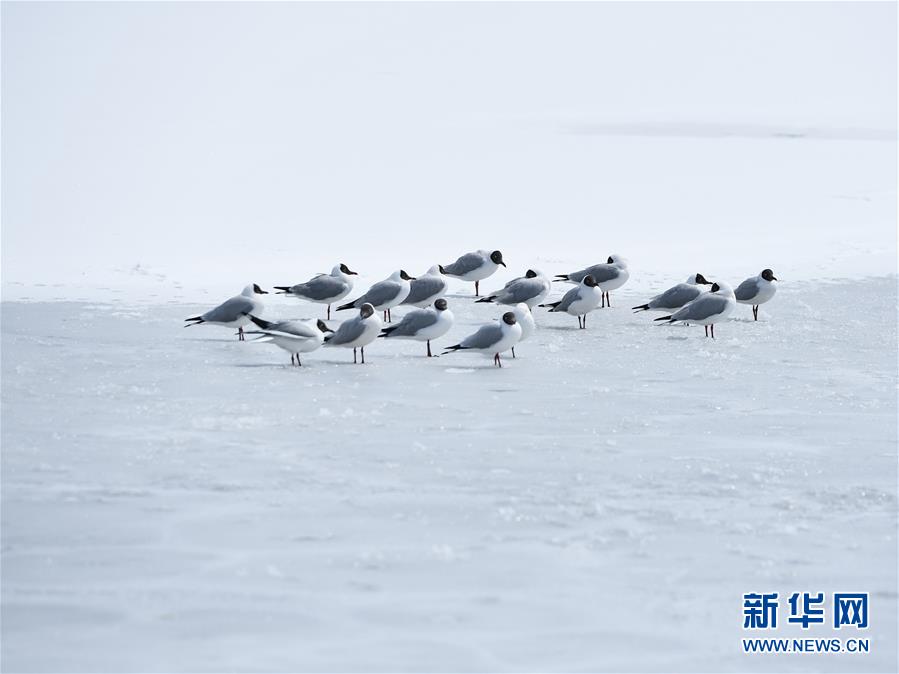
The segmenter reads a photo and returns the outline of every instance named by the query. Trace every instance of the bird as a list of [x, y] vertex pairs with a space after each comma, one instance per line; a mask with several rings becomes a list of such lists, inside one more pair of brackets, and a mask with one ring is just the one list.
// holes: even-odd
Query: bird
[[417, 309], [407, 313], [398, 324], [384, 328], [378, 337], [387, 338], [412, 339], [427, 342], [427, 357], [432, 357], [430, 341], [446, 334], [454, 324], [454, 315], [448, 308], [447, 300], [440, 298], [435, 301], [433, 309]]
[[673, 314], [654, 319], [656, 321], [664, 321], [668, 323], [683, 322], [693, 323], [705, 326], [706, 337], [709, 337], [709, 330], [711, 326], [711, 336], [714, 340], [714, 324], [724, 320], [731, 314], [736, 306], [736, 301], [733, 290], [730, 285], [725, 282], [715, 282], [708, 293], [704, 293], [685, 305]]
[[349, 294], [353, 287], [353, 281], [350, 277], [358, 274], [348, 268], [346, 264], [341, 263], [334, 266], [330, 274], [318, 274], [307, 282], [289, 286], [273, 286], [282, 294], [290, 295], [313, 302], [327, 304], [327, 317], [330, 321], [331, 304], [339, 301]]
[[611, 306], [609, 291], [622, 287], [629, 277], [626, 259], [616, 254], [609, 256], [606, 263], [593, 265], [584, 269], [567, 274], [556, 275], [555, 281], [566, 281], [579, 284], [587, 274], [592, 275], [603, 292], [602, 299], [602, 307]]
[[249, 318], [260, 330], [246, 331], [246, 334], [257, 334], [261, 336], [252, 341], [257, 342], [271, 342], [291, 354], [291, 363], [301, 367], [300, 354], [314, 351], [323, 345], [325, 333], [333, 332], [322, 319], [318, 319], [313, 326], [310, 322], [295, 320], [289, 320], [277, 322], [269, 322], [250, 314]]
[[357, 348], [361, 350], [361, 361], [364, 365], [364, 347], [374, 341], [380, 332], [383, 324], [380, 318], [375, 312], [375, 308], [371, 303], [365, 302], [360, 308], [358, 315], [341, 323], [336, 331], [325, 336], [325, 346], [336, 346], [353, 349], [354, 363], [357, 363]]
[[360, 308], [366, 303], [371, 304], [376, 310], [384, 312], [384, 322], [391, 322], [390, 309], [400, 304], [408, 295], [410, 291], [410, 282], [416, 277], [411, 277], [403, 270], [398, 270], [387, 279], [377, 282], [364, 294], [352, 302], [337, 307], [337, 311], [347, 310], [353, 308]]
[[514, 305], [522, 302], [527, 304], [529, 308], [536, 306], [545, 299], [551, 288], [551, 281], [542, 272], [532, 269], [528, 269], [525, 276], [514, 279], [505, 284], [504, 288], [476, 301], [479, 302], [494, 302], [498, 304]]
[[592, 275], [587, 274], [582, 280], [578, 286], [568, 291], [560, 301], [539, 305], [543, 307], [549, 307], [549, 312], [564, 312], [577, 317], [580, 329], [586, 329], [586, 315], [598, 307], [603, 296], [603, 292]]
[[448, 284], [443, 272], [443, 267], [439, 264], [431, 267], [427, 273], [414, 279], [410, 283], [410, 292], [400, 305], [407, 305], [419, 308], [425, 308], [431, 306], [438, 299], [444, 296], [447, 292]]
[[482, 326], [475, 332], [458, 343], [447, 348], [443, 355], [463, 350], [475, 351], [487, 355], [493, 355], [494, 366], [502, 367], [500, 354], [514, 346], [521, 339], [522, 329], [518, 323], [514, 312], [510, 311], [503, 314], [500, 322], [492, 322]]
[[[515, 305], [512, 310], [516, 317], [516, 319], [522, 328], [522, 334], [519, 342], [526, 341], [536, 330], [536, 326], [534, 318], [528, 305], [522, 302]], [[513, 358], [516, 358], [514, 345], [511, 349]]]
[[483, 249], [460, 256], [455, 262], [443, 266], [445, 275], [457, 278], [462, 280], [475, 282], [475, 296], [479, 296], [479, 281], [485, 279], [495, 273], [499, 265], [506, 266], [502, 254], [499, 250], [489, 251]]
[[743, 304], [751, 304], [754, 320], [758, 321], [758, 310], [760, 305], [771, 300], [774, 296], [777, 289], [776, 278], [771, 269], [764, 269], [758, 276], [749, 278], [740, 283], [735, 292], [736, 301]]
[[635, 313], [654, 310], [671, 311], [678, 309], [696, 298], [706, 290], [700, 286], [712, 284], [701, 273], [697, 273], [687, 278], [684, 283], [680, 283], [651, 298], [649, 302], [632, 308]]
[[229, 299], [213, 309], [201, 315], [185, 319], [188, 324], [183, 327], [188, 327], [205, 323], [238, 329], [238, 341], [245, 341], [243, 326], [250, 323], [249, 314], [258, 314], [262, 312], [264, 307], [262, 302], [255, 295], [269, 294], [256, 284], [251, 284], [246, 286], [240, 294]]

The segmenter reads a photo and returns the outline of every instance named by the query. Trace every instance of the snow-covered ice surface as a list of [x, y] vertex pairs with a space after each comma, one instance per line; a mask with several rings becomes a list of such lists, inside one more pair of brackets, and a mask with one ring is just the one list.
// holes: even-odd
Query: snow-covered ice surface
[[[482, 358], [458, 354], [428, 360], [421, 344], [376, 342], [367, 351], [368, 365], [355, 367], [344, 349], [307, 354], [300, 369], [274, 346], [240, 343], [224, 328], [180, 326], [201, 305], [61, 302], [2, 304], [2, 536], [3, 666], [5, 671], [409, 671], [895, 671], [897, 619], [896, 460], [896, 277], [852, 281], [784, 283], [755, 324], [745, 306], [708, 341], [700, 328], [653, 326], [654, 314], [634, 315], [626, 308], [647, 298], [628, 287], [611, 295], [616, 307], [591, 314], [586, 332], [572, 318], [537, 312], [539, 331], [501, 371]], [[752, 657], [741, 654], [742, 592], [779, 591], [865, 591], [871, 592], [870, 655]], [[459, 323], [441, 345], [500, 310], [472, 302], [459, 285], [448, 299]], [[319, 316], [321, 306], [282, 303], [270, 306], [267, 316]]]

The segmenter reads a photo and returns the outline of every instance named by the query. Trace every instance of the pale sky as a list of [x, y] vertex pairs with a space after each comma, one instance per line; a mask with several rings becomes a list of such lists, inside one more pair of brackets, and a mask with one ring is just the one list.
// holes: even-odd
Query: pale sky
[[[633, 215], [635, 223], [659, 220], [649, 204], [612, 206], [621, 189], [575, 207], [585, 170], [614, 151], [623, 153], [596, 175], [609, 185], [632, 155], [626, 146], [597, 147], [584, 128], [657, 125], [674, 137], [705, 125], [780, 131], [817, 129], [828, 135], [896, 132], [896, 9], [893, 3], [438, 4], [186, 3], [2, 3], [2, 227], [4, 279], [59, 281], [138, 262], [184, 275], [195, 264], [240, 261], [287, 254], [328, 269], [342, 247], [359, 254], [400, 244], [436, 255], [503, 243], [482, 239], [506, 237], [518, 227], [532, 233]], [[893, 170], [856, 188], [881, 191], [896, 176]], [[666, 179], [649, 171], [646, 193], [665, 189]], [[689, 207], [672, 201], [666, 213]], [[451, 226], [452, 242], [440, 241]], [[414, 261], [424, 270], [431, 258]]]

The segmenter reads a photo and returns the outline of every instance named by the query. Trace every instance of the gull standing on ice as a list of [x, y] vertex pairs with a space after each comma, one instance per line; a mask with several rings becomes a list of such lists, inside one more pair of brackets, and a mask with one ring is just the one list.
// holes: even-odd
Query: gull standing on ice
[[391, 338], [410, 339], [427, 342], [427, 357], [432, 357], [430, 341], [441, 337], [447, 333], [454, 323], [453, 313], [448, 309], [447, 301], [443, 298], [439, 298], [434, 303], [434, 309], [417, 309], [407, 313], [397, 325], [384, 328], [379, 336], [383, 338]]
[[489, 251], [483, 249], [460, 256], [455, 262], [443, 266], [444, 274], [466, 281], [475, 281], [475, 296], [479, 295], [479, 281], [485, 279], [495, 273], [499, 265], [506, 266], [502, 254], [499, 250]]
[[760, 305], [772, 299], [775, 294], [777, 289], [776, 278], [771, 269], [765, 269], [757, 276], [744, 280], [737, 288], [735, 292], [736, 301], [745, 304], [751, 304], [754, 320], [758, 321], [758, 310]]
[[444, 296], [447, 292], [448, 284], [443, 272], [443, 267], [439, 264], [431, 267], [426, 274], [415, 278], [410, 283], [410, 292], [401, 304], [413, 306], [419, 308], [425, 308], [430, 306], [438, 299]]
[[684, 283], [680, 283], [653, 297], [648, 303], [633, 307], [634, 313], [653, 310], [670, 311], [678, 309], [696, 298], [706, 290], [700, 286], [712, 284], [700, 273], [689, 276]]
[[292, 320], [277, 322], [268, 322], [250, 314], [249, 319], [261, 330], [248, 331], [245, 333], [262, 335], [253, 342], [271, 342], [291, 354], [291, 363], [301, 367], [300, 354], [314, 351], [323, 345], [325, 332], [334, 332], [319, 318], [314, 325], [305, 321]]
[[361, 307], [358, 316], [345, 321], [339, 326], [337, 331], [325, 337], [325, 346], [336, 346], [353, 349], [354, 363], [357, 363], [356, 349], [361, 349], [361, 361], [364, 365], [364, 347], [374, 341], [380, 332], [383, 325], [372, 304], [364, 303]]
[[506, 284], [503, 289], [476, 301], [479, 302], [495, 302], [499, 304], [514, 305], [520, 303], [526, 303], [530, 309], [538, 305], [548, 294], [551, 288], [551, 281], [539, 270], [528, 269], [525, 276], [514, 279]]
[[709, 337], [709, 327], [711, 327], [711, 336], [714, 340], [714, 324], [724, 320], [732, 313], [736, 306], [736, 301], [733, 290], [730, 285], [724, 282], [717, 282], [712, 284], [710, 291], [701, 295], [671, 315], [653, 319], [657, 321], [693, 323], [705, 326], [706, 337]]
[[[519, 342], [522, 342], [529, 338], [536, 330], [536, 324], [529, 306], [523, 302], [515, 305], [512, 309], [517, 321], [522, 329], [522, 334]], [[513, 358], [516, 358], [514, 345], [511, 349]]]
[[238, 328], [238, 337], [239, 341], [245, 341], [243, 326], [250, 322], [249, 314], [260, 314], [263, 310], [263, 303], [254, 296], [268, 293], [255, 284], [250, 284], [244, 288], [241, 294], [229, 299], [215, 308], [199, 316], [184, 319], [189, 323], [185, 327], [207, 323], [232, 328]]
[[354, 301], [338, 307], [337, 312], [353, 308], [360, 308], [367, 303], [372, 305], [374, 309], [384, 312], [384, 319], [386, 323], [391, 321], [390, 309], [402, 303], [410, 293], [410, 282], [415, 278], [409, 276], [403, 269], [393, 273], [389, 278], [374, 284], [366, 293]]
[[358, 274], [348, 268], [346, 264], [342, 263], [333, 267], [330, 274], [318, 274], [307, 282], [289, 286], [275, 286], [275, 289], [282, 292], [278, 293], [290, 295], [313, 302], [327, 304], [327, 318], [330, 319], [331, 304], [337, 302], [350, 293], [353, 287], [353, 281], [350, 277]]
[[488, 356], [493, 355], [494, 365], [502, 367], [500, 353], [511, 348], [521, 339], [522, 329], [518, 323], [514, 312], [505, 312], [499, 322], [493, 322], [483, 326], [457, 344], [448, 347], [444, 354], [465, 350], [475, 351]]
[[603, 292], [592, 275], [586, 275], [577, 287], [568, 291], [560, 301], [540, 306], [549, 307], [550, 312], [564, 312], [577, 317], [580, 329], [586, 329], [586, 315], [598, 307], [603, 296]]
[[555, 280], [576, 283], [580, 283], [587, 274], [593, 276], [602, 292], [602, 307], [611, 306], [609, 291], [617, 289], [624, 285], [629, 277], [626, 260], [617, 254], [609, 256], [606, 264], [597, 264], [569, 274], [557, 275]]

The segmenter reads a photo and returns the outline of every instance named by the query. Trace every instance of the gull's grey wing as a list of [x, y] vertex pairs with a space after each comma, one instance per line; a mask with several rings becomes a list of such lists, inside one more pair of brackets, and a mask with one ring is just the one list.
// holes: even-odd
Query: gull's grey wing
[[508, 304], [516, 304], [520, 302], [526, 302], [532, 299], [541, 293], [545, 289], [543, 280], [539, 278], [531, 278], [521, 277], [511, 281], [500, 291], [496, 295], [495, 301]]
[[478, 331], [464, 339], [461, 343], [462, 348], [481, 349], [487, 349], [500, 341], [503, 336], [501, 326], [497, 323], [482, 326]]
[[354, 306], [358, 308], [367, 302], [376, 307], [392, 300], [397, 296], [400, 291], [401, 287], [400, 283], [390, 280], [385, 280], [375, 284], [362, 296], [354, 301]]
[[215, 322], [230, 322], [238, 320], [241, 316], [252, 312], [255, 308], [255, 303], [250, 298], [243, 296], [237, 296], [231, 298], [215, 308], [205, 313], [201, 317], [204, 321]]
[[395, 328], [389, 329], [389, 333], [386, 337], [409, 337], [414, 336], [420, 331], [432, 325], [437, 322], [438, 317], [435, 312], [428, 310], [418, 310], [409, 312]]
[[290, 293], [299, 296], [307, 298], [311, 300], [323, 301], [336, 296], [343, 292], [347, 286], [344, 280], [328, 275], [320, 275], [304, 283], [296, 285], [290, 288]]
[[444, 266], [444, 270], [446, 274], [454, 276], [462, 276], [481, 267], [484, 263], [484, 259], [479, 253], [467, 253], [459, 258], [453, 263]]
[[650, 299], [649, 305], [651, 308], [670, 309], [677, 309], [694, 300], [702, 293], [701, 289], [697, 286], [689, 284], [679, 284]]
[[569, 275], [569, 280], [576, 280], [579, 284], [586, 275], [592, 275], [597, 283], [603, 283], [617, 278], [621, 272], [619, 268], [613, 265], [605, 264], [596, 264], [576, 273], [579, 278]]
[[328, 344], [338, 345], [352, 342], [361, 336], [365, 330], [365, 326], [361, 317], [357, 316], [342, 323], [337, 330], [327, 341]]
[[705, 294], [691, 302], [676, 312], [671, 316], [672, 320], [683, 321], [689, 321], [704, 320], [721, 312], [727, 304], [727, 298], [716, 294]]
[[580, 286], [570, 289], [566, 294], [565, 294], [556, 307], [552, 308], [551, 312], [565, 312], [573, 302], [579, 299], [580, 293]]
[[283, 334], [297, 337], [314, 338], [318, 328], [312, 326], [307, 323], [299, 321], [285, 321], [273, 324], [266, 329], [269, 333], [283, 333]]
[[445, 288], [446, 282], [440, 277], [426, 275], [415, 279], [411, 281], [411, 288], [409, 294], [402, 304], [406, 305], [421, 302], [438, 293]]
[[735, 296], [737, 300], [746, 301], [752, 300], [759, 293], [759, 284], [757, 278], [753, 277], [745, 280], [735, 289]]

